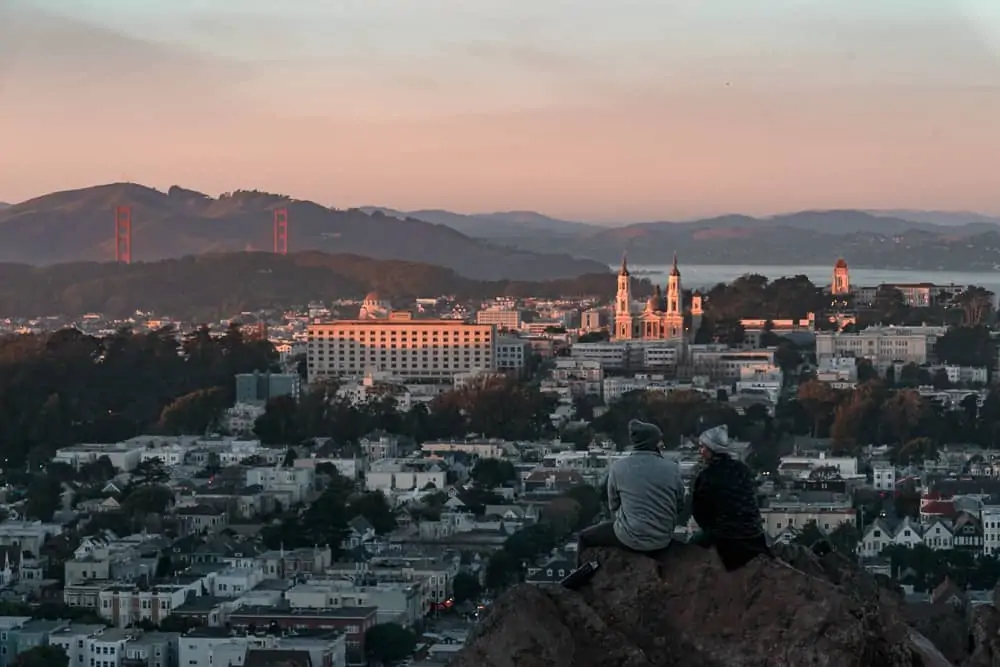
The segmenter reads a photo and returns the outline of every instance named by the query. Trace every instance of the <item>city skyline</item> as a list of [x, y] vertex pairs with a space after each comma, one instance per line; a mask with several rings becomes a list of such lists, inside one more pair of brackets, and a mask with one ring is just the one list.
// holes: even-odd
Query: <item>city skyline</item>
[[803, 0], [791, 11], [775, 2], [688, 7], [667, 3], [552, 3], [509, 9], [509, 3], [481, 2], [474, 9], [446, 0], [416, 4], [340, 3], [335, 10], [316, 2], [243, 2], [241, 16], [224, 15], [220, 2], [72, 2], [15, 0], [0, 8], [0, 93], [0, 124], [13, 130], [5, 138], [0, 199], [17, 201], [53, 191], [129, 179], [164, 189], [175, 182], [214, 194], [242, 187], [276, 191], [334, 206], [382, 205], [402, 209], [441, 208], [463, 212], [528, 209], [567, 219], [600, 221], [685, 218], [732, 212], [760, 215], [815, 208], [914, 208], [1000, 212], [991, 181], [1000, 132], [991, 121], [1000, 109], [1000, 10], [994, 3], [968, 0], [937, 9], [932, 2], [883, 3], [877, 9], [853, 1], [834, 7]]

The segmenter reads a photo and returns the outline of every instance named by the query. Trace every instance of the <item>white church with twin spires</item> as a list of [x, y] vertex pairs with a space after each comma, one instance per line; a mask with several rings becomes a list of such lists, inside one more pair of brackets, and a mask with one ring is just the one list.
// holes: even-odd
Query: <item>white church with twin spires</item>
[[644, 304], [632, 299], [631, 278], [627, 265], [627, 258], [623, 258], [621, 269], [618, 276], [618, 287], [614, 312], [614, 327], [612, 337], [613, 341], [643, 340], [668, 341], [683, 344], [691, 342], [701, 325], [703, 315], [701, 295], [696, 291], [692, 296], [690, 310], [690, 322], [685, 321], [686, 308], [680, 274], [675, 253], [667, 283], [665, 296], [659, 285]]

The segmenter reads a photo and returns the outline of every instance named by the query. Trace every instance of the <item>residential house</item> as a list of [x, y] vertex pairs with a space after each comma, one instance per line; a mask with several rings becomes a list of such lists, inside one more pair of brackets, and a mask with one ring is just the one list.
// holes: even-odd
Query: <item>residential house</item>
[[950, 550], [954, 548], [954, 536], [949, 521], [942, 519], [936, 519], [926, 526], [923, 532], [923, 542], [925, 546], [934, 550]]
[[526, 494], [532, 494], [557, 495], [565, 492], [574, 487], [585, 484], [585, 480], [581, 474], [574, 470], [539, 470], [529, 474], [523, 481], [524, 490]]
[[359, 515], [348, 522], [348, 532], [342, 544], [342, 548], [347, 550], [357, 548], [375, 539], [376, 533], [374, 528], [370, 522], [363, 516]]
[[329, 546], [305, 547], [287, 551], [283, 550], [271, 550], [260, 555], [256, 560], [263, 570], [266, 579], [278, 579], [295, 576], [299, 574], [313, 575], [325, 572], [332, 562], [332, 553]]
[[194, 506], [180, 508], [175, 512], [182, 534], [197, 534], [214, 533], [222, 529], [228, 524], [227, 513], [206, 504], [199, 504]]
[[904, 517], [904, 519], [896, 526], [892, 537], [894, 545], [910, 548], [923, 543], [922, 532], [919, 525], [909, 517]]
[[960, 611], [965, 605], [966, 601], [965, 591], [952, 581], [950, 577], [946, 576], [944, 580], [932, 591], [930, 598], [931, 604], [947, 604]]
[[887, 547], [895, 543], [894, 536], [894, 529], [889, 525], [885, 519], [879, 518], [872, 522], [866, 529], [858, 546], [858, 552], [861, 557], [870, 558], [878, 557]]
[[966, 512], [962, 512], [955, 521], [953, 529], [953, 543], [955, 549], [979, 552], [983, 551], [983, 532], [980, 520], [976, 517]]
[[540, 567], [527, 567], [525, 583], [542, 584], [548, 584], [557, 583], [569, 574], [576, 566], [575, 560], [563, 553], [559, 553], [548, 560]]

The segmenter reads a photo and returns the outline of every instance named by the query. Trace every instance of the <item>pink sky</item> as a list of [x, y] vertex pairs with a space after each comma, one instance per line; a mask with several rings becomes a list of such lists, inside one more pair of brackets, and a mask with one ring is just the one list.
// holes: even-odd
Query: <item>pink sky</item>
[[[237, 188], [261, 188], [340, 207], [370, 204], [406, 209], [439, 208], [461, 211], [532, 209], [567, 218], [598, 220], [658, 219], [735, 212], [762, 214], [805, 208], [929, 208], [1000, 213], [1000, 72], [994, 3], [956, 0], [949, 14], [932, 12], [933, 2], [885, 2], [900, 13], [864, 14], [865, 3], [844, 0], [849, 9], [803, 11], [789, 19], [773, 1], [744, 14], [681, 12], [678, 4], [635, 1], [632, 14], [587, 0], [576, 5], [583, 16], [504, 13], [500, 2], [482, 0], [497, 16], [447, 14], [459, 5], [429, 0], [426, 12], [393, 19], [344, 0], [352, 15], [323, 18], [314, 0], [285, 0], [282, 24], [262, 13], [233, 18], [221, 40], [217, 15], [186, 14], [178, 9], [133, 14], [112, 12], [115, 0], [92, 1], [92, 13], [52, 10], [81, 5], [59, 0], [11, 0], [0, 9], [0, 200], [17, 201], [55, 190], [126, 179], [164, 189], [174, 183], [214, 194]], [[327, 28], [310, 51], [307, 24]], [[648, 25], [667, 4], [675, 11], [654, 27]], [[348, 18], [360, 23], [354, 30], [336, 31]], [[263, 13], [269, 0], [245, 0]]]

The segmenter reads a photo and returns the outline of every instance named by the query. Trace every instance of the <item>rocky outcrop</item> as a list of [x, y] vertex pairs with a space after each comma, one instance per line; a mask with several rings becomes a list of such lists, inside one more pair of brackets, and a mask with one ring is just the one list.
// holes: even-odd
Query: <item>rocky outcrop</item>
[[926, 639], [906, 625], [898, 611], [898, 596], [877, 586], [872, 578], [833, 554], [820, 559], [805, 549], [783, 553], [799, 567], [794, 567], [783, 559], [757, 559], [735, 573], [725, 572], [713, 551], [678, 543], [660, 561], [614, 549], [597, 549], [585, 555], [601, 562], [603, 566], [591, 582], [577, 593], [560, 587], [518, 586], [501, 596], [453, 663], [454, 667], [766, 667], [950, 667], [949, 663]]
[[1000, 667], [1000, 612], [993, 606], [983, 605], [972, 608], [970, 627], [972, 653], [967, 661], [963, 663], [963, 667]]

